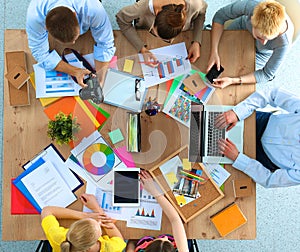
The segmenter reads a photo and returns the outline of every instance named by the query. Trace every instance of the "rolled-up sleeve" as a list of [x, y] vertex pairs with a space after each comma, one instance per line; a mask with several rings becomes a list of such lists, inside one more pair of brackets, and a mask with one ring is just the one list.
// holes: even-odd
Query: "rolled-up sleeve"
[[91, 13], [87, 14], [91, 17], [91, 20], [90, 27], [92, 35], [95, 41], [94, 50], [94, 56], [95, 60], [97, 60], [101, 62], [106, 62], [110, 61], [114, 54], [116, 49], [114, 45], [114, 38], [111, 24], [106, 12], [105, 11], [102, 5], [98, 8], [94, 8], [90, 9]]

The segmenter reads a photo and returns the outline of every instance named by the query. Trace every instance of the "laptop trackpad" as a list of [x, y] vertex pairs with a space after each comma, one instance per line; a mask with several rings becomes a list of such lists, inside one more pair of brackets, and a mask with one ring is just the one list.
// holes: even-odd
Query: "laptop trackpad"
[[243, 151], [243, 144], [242, 146], [243, 140], [243, 129], [241, 125], [237, 125], [229, 131], [228, 132], [228, 136], [229, 140], [230, 140], [236, 145], [238, 150], [241, 151]]

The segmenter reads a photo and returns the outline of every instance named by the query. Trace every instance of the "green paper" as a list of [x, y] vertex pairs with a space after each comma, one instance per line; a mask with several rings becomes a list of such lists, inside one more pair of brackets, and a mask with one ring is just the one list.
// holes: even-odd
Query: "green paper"
[[113, 144], [117, 143], [123, 140], [124, 140], [124, 138], [120, 129], [119, 128], [115, 130], [108, 133], [111, 140]]

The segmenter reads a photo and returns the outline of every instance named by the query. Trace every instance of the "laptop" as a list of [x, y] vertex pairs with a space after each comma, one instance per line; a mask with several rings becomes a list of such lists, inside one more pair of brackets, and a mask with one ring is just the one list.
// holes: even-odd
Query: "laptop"
[[205, 105], [192, 102], [191, 107], [190, 129], [189, 140], [189, 162], [214, 163], [230, 164], [234, 162], [223, 155], [219, 153], [218, 143], [218, 139], [222, 138], [225, 139], [227, 138], [234, 142], [238, 150], [242, 152], [243, 150], [243, 138], [244, 122], [240, 121], [230, 130], [226, 132], [226, 129], [217, 129], [214, 125], [214, 119], [220, 114], [231, 109], [233, 106], [215, 105]]

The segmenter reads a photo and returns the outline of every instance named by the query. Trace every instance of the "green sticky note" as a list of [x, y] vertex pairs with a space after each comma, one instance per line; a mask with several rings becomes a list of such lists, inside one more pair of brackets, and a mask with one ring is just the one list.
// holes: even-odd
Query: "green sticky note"
[[108, 133], [111, 140], [113, 144], [117, 143], [123, 140], [124, 140], [124, 138], [120, 129], [119, 128], [117, 129], [112, 131]]

